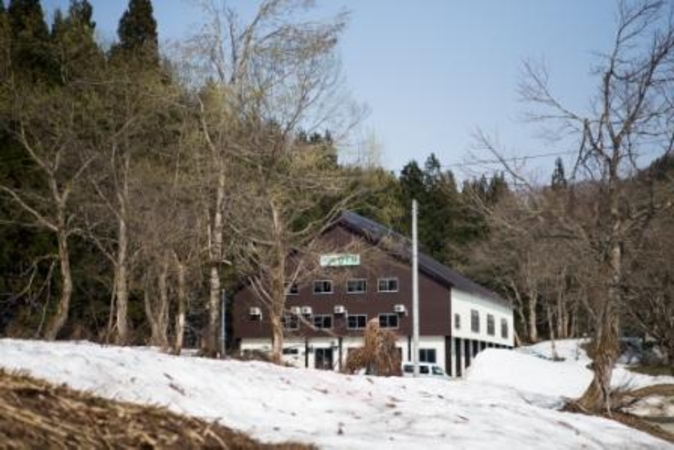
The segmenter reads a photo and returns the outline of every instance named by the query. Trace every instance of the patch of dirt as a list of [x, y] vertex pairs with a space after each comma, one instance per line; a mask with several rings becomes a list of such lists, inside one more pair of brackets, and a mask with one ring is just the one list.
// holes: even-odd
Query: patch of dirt
[[140, 448], [145, 449], [196, 449], [203, 448], [300, 450], [316, 448], [305, 444], [291, 443], [273, 445], [261, 443], [244, 434], [220, 425], [193, 418], [178, 415], [160, 407], [137, 405], [105, 399], [70, 389], [65, 386], [57, 386], [20, 374], [10, 374], [0, 369], [0, 447], [10, 449], [55, 448], [73, 449], [77, 448], [102, 449]]

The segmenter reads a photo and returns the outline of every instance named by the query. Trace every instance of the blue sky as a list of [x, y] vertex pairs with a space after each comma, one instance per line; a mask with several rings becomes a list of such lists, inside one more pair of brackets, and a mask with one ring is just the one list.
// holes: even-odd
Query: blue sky
[[[527, 107], [518, 100], [517, 87], [522, 78], [522, 62], [526, 59], [544, 60], [550, 70], [552, 89], [568, 104], [579, 109], [585, 108], [594, 86], [590, 71], [597, 52], [609, 49], [613, 32], [616, 2], [612, 0], [428, 0], [408, 1], [374, 0], [318, 0], [319, 13], [330, 14], [341, 9], [350, 11], [350, 23], [343, 37], [340, 48], [347, 84], [354, 98], [368, 105], [370, 113], [363, 125], [364, 134], [373, 133], [382, 147], [380, 161], [384, 167], [397, 171], [412, 158], [422, 161], [432, 152], [461, 176], [462, 168], [452, 164], [465, 162], [469, 150], [479, 157], [490, 158], [476, 149], [472, 134], [477, 127], [497, 136], [510, 155], [530, 155], [568, 150], [568, 148], [552, 147], [533, 136], [540, 130], [520, 119]], [[198, 26], [200, 15], [193, 2], [180, 0], [153, 0], [161, 40], [180, 39]], [[114, 39], [118, 20], [127, 5], [127, 0], [91, 0], [100, 36], [108, 41]], [[552, 169], [552, 158], [536, 160], [534, 168], [547, 178]], [[43, 4], [49, 12], [57, 6], [67, 8], [68, 0], [43, 0]], [[252, 2], [244, 0], [230, 0], [230, 6], [250, 10]], [[472, 171], [489, 170], [488, 166], [471, 166]]]

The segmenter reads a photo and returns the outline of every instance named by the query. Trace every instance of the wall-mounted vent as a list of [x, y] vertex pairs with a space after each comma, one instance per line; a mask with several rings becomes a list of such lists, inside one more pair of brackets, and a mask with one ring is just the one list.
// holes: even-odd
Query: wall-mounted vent
[[394, 312], [397, 313], [403, 314], [407, 312], [405, 305], [401, 304], [398, 304], [394, 305]]
[[334, 308], [334, 314], [345, 314], [346, 312], [346, 310], [344, 306], [342, 305], [335, 305]]
[[312, 308], [309, 306], [303, 306], [301, 309], [301, 313], [304, 315], [311, 315], [312, 313]]
[[262, 314], [261, 309], [258, 307], [250, 307], [249, 311], [249, 315], [254, 318], [260, 318]]
[[290, 308], [290, 312], [295, 315], [300, 315], [301, 313], [301, 308], [298, 306], [293, 306]]

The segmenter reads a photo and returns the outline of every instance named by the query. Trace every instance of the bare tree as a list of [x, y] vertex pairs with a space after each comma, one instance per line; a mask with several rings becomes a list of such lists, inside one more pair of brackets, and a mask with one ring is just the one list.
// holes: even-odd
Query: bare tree
[[60, 292], [55, 312], [48, 322], [44, 334], [47, 339], [54, 340], [67, 321], [73, 288], [69, 243], [70, 239], [78, 230], [73, 199], [76, 191], [81, 185], [82, 177], [93, 159], [83, 151], [86, 144], [82, 135], [83, 118], [88, 114], [87, 107], [82, 99], [92, 86], [77, 80], [64, 80], [63, 85], [46, 87], [24, 84], [10, 76], [4, 79], [1, 86], [3, 94], [0, 113], [4, 116], [2, 122], [24, 150], [26, 156], [35, 166], [41, 177], [45, 189], [26, 190], [16, 186], [0, 185], [0, 192], [10, 198], [24, 213], [23, 218], [19, 220], [22, 224], [47, 230], [53, 234], [57, 242], [60, 279]]
[[[671, 76], [674, 65], [674, 30], [667, 1], [645, 0], [633, 2], [620, 2], [617, 28], [613, 47], [608, 54], [602, 55], [596, 73], [600, 82], [591, 110], [586, 114], [571, 111], [550, 92], [547, 72], [532, 64], [525, 65], [526, 79], [521, 88], [522, 97], [538, 108], [531, 112], [530, 119], [558, 125], [557, 131], [578, 138], [578, 153], [572, 177], [575, 194], [584, 196], [586, 201], [576, 203], [580, 211], [563, 215], [548, 215], [549, 235], [575, 242], [574, 246], [590, 256], [596, 265], [594, 294], [586, 303], [591, 316], [594, 335], [591, 352], [594, 357], [594, 379], [577, 404], [584, 410], [597, 412], [611, 409], [611, 377], [614, 364], [617, 358], [621, 311], [625, 304], [625, 287], [630, 275], [625, 269], [626, 252], [648, 229], [652, 218], [672, 207], [671, 197], [659, 203], [652, 196], [640, 197], [630, 196], [631, 181], [638, 170], [638, 157], [645, 152], [671, 154], [674, 135], [671, 124], [674, 118], [671, 95], [674, 80]], [[504, 166], [525, 190], [534, 188], [502, 155], [486, 137], [482, 143], [501, 159]], [[547, 212], [545, 201], [534, 205], [541, 217]]]
[[212, 188], [204, 188], [204, 213], [208, 239], [209, 278], [208, 323], [204, 349], [206, 354], [216, 354], [222, 265], [227, 263], [225, 231], [229, 188], [236, 185], [230, 174], [238, 174], [237, 164], [257, 158], [243, 142], [251, 142], [250, 136], [260, 135], [258, 130], [248, 128], [253, 124], [264, 127], [274, 122], [286, 142], [280, 148], [275, 142], [271, 148], [282, 149], [298, 126], [326, 125], [326, 116], [337, 118], [339, 110], [335, 109], [339, 71], [335, 69], [334, 47], [338, 36], [344, 25], [343, 15], [322, 22], [304, 16], [311, 6], [310, 2], [295, 0], [263, 0], [251, 20], [244, 23], [235, 11], [225, 5], [219, 8], [215, 1], [204, 2], [205, 11], [211, 19], [201, 34], [195, 37], [189, 46], [192, 74], [197, 85], [206, 86], [199, 97], [201, 133], [205, 155], [201, 167]]

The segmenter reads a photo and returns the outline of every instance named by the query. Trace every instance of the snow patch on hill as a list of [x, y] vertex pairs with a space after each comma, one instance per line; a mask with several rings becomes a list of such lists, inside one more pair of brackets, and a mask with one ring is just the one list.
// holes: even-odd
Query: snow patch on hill
[[[0, 343], [0, 367], [25, 370], [38, 377], [110, 398], [163, 405], [177, 412], [221, 422], [266, 441], [297, 440], [314, 443], [323, 448], [357, 449], [362, 448], [412, 449], [428, 447], [462, 449], [563, 449], [574, 448], [597, 449], [665, 449], [674, 447], [652, 437], [608, 420], [556, 411], [563, 395], [572, 394], [585, 376], [566, 374], [568, 383], [559, 378], [561, 387], [542, 379], [547, 373], [544, 364], [558, 364], [518, 352], [489, 350], [479, 355], [468, 380], [447, 380], [348, 376], [328, 372], [280, 367], [258, 362], [223, 361], [165, 355], [150, 349], [110, 347], [81, 342], [52, 343], [3, 339]], [[527, 383], [515, 383], [513, 373], [526, 374]]]

